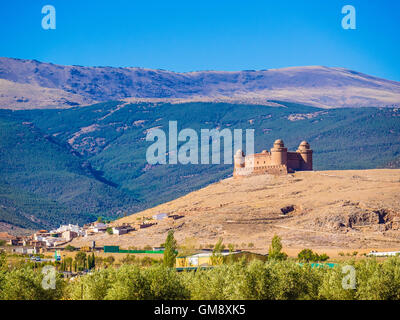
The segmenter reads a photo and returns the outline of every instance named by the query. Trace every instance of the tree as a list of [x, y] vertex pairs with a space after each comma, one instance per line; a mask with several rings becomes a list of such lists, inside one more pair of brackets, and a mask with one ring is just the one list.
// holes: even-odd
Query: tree
[[322, 261], [321, 262], [325, 261], [329, 259], [329, 257], [326, 253], [322, 253], [324, 254], [319, 255], [319, 257], [318, 261]]
[[71, 251], [69, 252], [75, 251], [76, 248], [75, 247], [71, 245], [67, 245], [65, 248], [66, 251]]
[[271, 245], [269, 249], [268, 258], [276, 260], [286, 260], [287, 258], [287, 254], [281, 251], [282, 250], [282, 246], [280, 237], [276, 235], [272, 238]]
[[312, 262], [316, 260], [316, 257], [314, 253], [311, 249], [303, 249], [298, 255], [298, 257], [297, 257], [300, 262], [308, 262], [312, 261]]
[[75, 257], [76, 266], [79, 272], [79, 270], [81, 270], [85, 269], [86, 265], [86, 253], [82, 252], [78, 252]]
[[0, 251], [0, 270], [5, 269], [6, 267], [7, 260], [6, 255], [6, 254], [4, 251]]
[[175, 266], [175, 261], [177, 254], [176, 249], [177, 251], [177, 243], [174, 237], [174, 231], [170, 230], [168, 233], [165, 243], [165, 249], [163, 259], [163, 264], [168, 267], [172, 267], [171, 268]]
[[73, 259], [71, 257], [67, 257], [64, 259], [65, 263], [65, 268], [66, 272], [68, 269], [71, 273], [72, 271], [73, 263]]
[[95, 267], [95, 256], [93, 252], [92, 251], [92, 255], [90, 257], [90, 263], [88, 267], [90, 269], [96, 268]]
[[223, 264], [223, 258], [222, 253], [225, 247], [222, 242], [223, 241], [221, 237], [216, 244], [213, 250], [213, 252], [211, 258], [210, 257], [212, 265], [219, 265]]

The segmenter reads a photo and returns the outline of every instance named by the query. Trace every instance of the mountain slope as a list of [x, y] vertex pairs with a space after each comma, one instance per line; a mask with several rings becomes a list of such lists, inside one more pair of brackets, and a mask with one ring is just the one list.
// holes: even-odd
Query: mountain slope
[[94, 220], [98, 215], [111, 216], [121, 215], [123, 209], [132, 209], [139, 204], [133, 197], [119, 190], [110, 182], [96, 178], [89, 165], [72, 153], [69, 147], [40, 132], [32, 123], [22, 122], [7, 112], [2, 112], [0, 118], [0, 221], [22, 227], [34, 228], [53, 227], [63, 223], [83, 223]]
[[0, 89], [1, 93], [0, 102], [1, 106], [15, 106], [12, 108], [16, 110], [21, 109], [25, 109], [26, 105], [35, 106], [35, 108], [63, 107], [70, 106], [75, 106], [90, 103], [94, 101], [80, 95], [67, 92], [61, 89], [50, 88], [42, 87], [35, 85], [23, 83], [16, 83], [8, 80], [0, 79]]
[[[0, 108], [27, 109], [42, 107], [50, 101], [57, 107], [69, 107], [75, 103], [88, 104], [95, 101], [119, 100], [131, 98], [130, 101], [140, 99], [157, 99], [165, 102], [175, 100], [220, 102], [268, 104], [268, 100], [290, 101], [323, 108], [362, 107], [400, 105], [400, 83], [370, 76], [346, 69], [315, 66], [255, 71], [226, 72], [218, 71], [206, 71], [179, 73], [168, 71], [137, 68], [89, 67], [73, 66], [64, 66], [30, 60], [23, 60], [7, 58], [0, 58], [0, 78], [13, 82], [18, 89], [10, 91], [8, 83], [0, 83]], [[36, 91], [42, 91], [42, 100], [47, 102], [37, 104]], [[59, 97], [51, 96], [55, 90], [62, 90]], [[20, 84], [30, 85], [29, 90]], [[49, 96], [44, 98], [45, 90]]]

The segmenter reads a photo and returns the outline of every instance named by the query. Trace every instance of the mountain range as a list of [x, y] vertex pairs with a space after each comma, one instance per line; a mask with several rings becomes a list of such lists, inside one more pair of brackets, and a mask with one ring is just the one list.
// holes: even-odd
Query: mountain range
[[271, 148], [275, 139], [282, 138], [289, 150], [295, 150], [302, 140], [307, 140], [314, 151], [314, 166], [316, 170], [368, 169], [400, 166], [400, 84], [339, 68], [311, 67], [259, 71], [174, 73], [166, 71], [128, 68], [61, 66], [29, 60], [0, 58], [0, 175], [0, 230], [13, 232], [24, 229], [52, 228], [62, 223], [86, 223], [101, 216], [113, 219], [134, 213], [177, 198], [232, 175], [232, 165], [149, 165], [146, 161], [146, 151], [151, 143], [146, 141], [146, 135], [153, 127], [168, 131], [169, 121], [178, 121], [178, 130], [190, 128], [199, 133], [201, 129], [255, 129], [255, 152]]
[[271, 105], [270, 100], [288, 101], [321, 108], [371, 107], [400, 106], [400, 83], [371, 76], [351, 70], [319, 66], [297, 67], [256, 71], [250, 70], [233, 72], [219, 71], [202, 71], [179, 73], [171, 71], [133, 68], [65, 66], [31, 60], [25, 60], [9, 58], [0, 58], [0, 108], [23, 109], [46, 108], [66, 108], [79, 105], [85, 105], [112, 100], [119, 100], [156, 102], [222, 102]]

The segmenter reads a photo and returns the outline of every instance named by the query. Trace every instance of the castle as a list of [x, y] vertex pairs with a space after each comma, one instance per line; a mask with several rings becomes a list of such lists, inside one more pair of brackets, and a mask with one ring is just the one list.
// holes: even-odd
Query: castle
[[274, 142], [274, 146], [269, 153], [266, 149], [258, 154], [254, 154], [246, 156], [242, 150], [237, 151], [234, 157], [234, 177], [238, 177], [251, 175], [268, 174], [275, 174], [277, 175], [291, 173], [295, 171], [313, 171], [312, 156], [313, 151], [310, 149], [310, 145], [305, 141], [301, 142], [296, 152], [288, 152], [282, 140], [279, 139]]

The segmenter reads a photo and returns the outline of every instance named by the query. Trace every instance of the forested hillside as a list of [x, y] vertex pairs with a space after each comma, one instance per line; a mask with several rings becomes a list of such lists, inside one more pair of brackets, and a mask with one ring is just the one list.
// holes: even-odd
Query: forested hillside
[[114, 216], [120, 215], [125, 208], [132, 208], [136, 203], [132, 196], [122, 192], [115, 187], [111, 185], [96, 179], [83, 159], [72, 153], [68, 145], [61, 143], [50, 136], [44, 134], [31, 123], [18, 121], [10, 115], [0, 117], [0, 221], [23, 227], [33, 228], [54, 226], [60, 223], [82, 223], [91, 221], [99, 215]]
[[[178, 129], [193, 128], [200, 136], [200, 129], [255, 129], [255, 152], [271, 148], [275, 139], [282, 138], [289, 150], [295, 150], [302, 140], [308, 140], [314, 152], [314, 169], [319, 170], [364, 169], [382, 167], [400, 155], [400, 110], [395, 108], [371, 108], [323, 109], [275, 101], [285, 107], [272, 107], [253, 105], [217, 103], [184, 103], [180, 104], [128, 103], [115, 101], [90, 106], [59, 110], [1, 111], [0, 168], [2, 192], [0, 200], [3, 205], [1, 219], [20, 224], [25, 220], [32, 227], [36, 225], [56, 224], [60, 222], [84, 222], [99, 215], [119, 216], [171, 200], [226, 177], [232, 173], [232, 165], [149, 165], [146, 161], [146, 151], [152, 142], [146, 142], [145, 138], [149, 129], [157, 127], [163, 129], [168, 134], [168, 121], [178, 121]], [[27, 216], [36, 217], [27, 220]]]

